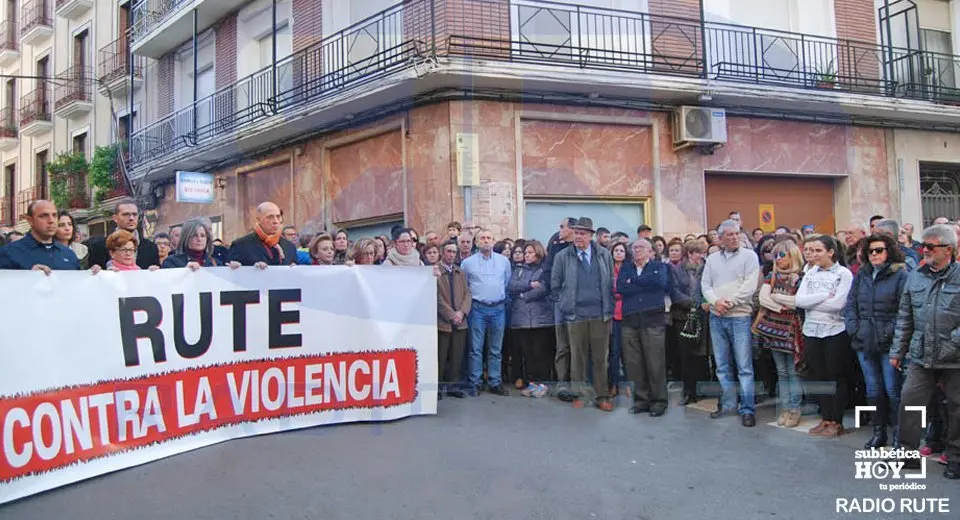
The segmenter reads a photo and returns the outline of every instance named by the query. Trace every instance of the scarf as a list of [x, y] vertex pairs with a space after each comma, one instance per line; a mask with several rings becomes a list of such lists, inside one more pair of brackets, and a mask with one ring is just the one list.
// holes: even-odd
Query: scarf
[[273, 235], [266, 234], [258, 223], [254, 229], [255, 232], [260, 241], [269, 249], [275, 249], [277, 252], [281, 263], [284, 259], [284, 254], [282, 248], [279, 244], [282, 234], [279, 232]]
[[202, 265], [205, 263], [205, 251], [201, 250], [202, 251], [195, 251], [187, 249], [185, 252], [187, 256], [190, 261], [198, 263]]
[[132, 271], [141, 270], [141, 268], [135, 263], [131, 265], [124, 265], [119, 263], [113, 262], [112, 260], [107, 262], [107, 268], [115, 268], [119, 271]]
[[388, 254], [385, 262], [384, 263], [397, 266], [421, 266], [423, 265], [418, 252], [416, 249], [412, 249], [407, 255], [402, 255], [395, 249], [391, 249]]

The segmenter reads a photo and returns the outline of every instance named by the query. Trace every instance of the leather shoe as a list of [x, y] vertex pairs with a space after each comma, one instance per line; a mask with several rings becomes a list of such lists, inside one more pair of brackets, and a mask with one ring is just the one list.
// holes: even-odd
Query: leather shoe
[[943, 473], [943, 476], [948, 479], [960, 479], [960, 462], [956, 461], [949, 461], [946, 468]]
[[733, 414], [734, 413], [730, 411], [720, 410], [716, 410], [710, 413], [710, 418], [713, 419], [719, 419]]
[[741, 416], [741, 422], [742, 426], [747, 427], [754, 427], [756, 424], [756, 420], [754, 414], [745, 414]]
[[503, 396], [510, 396], [509, 391], [501, 385], [497, 385], [499, 386], [489, 388], [489, 393], [496, 395]]
[[655, 406], [651, 408], [650, 412], [650, 416], [653, 417], [660, 417], [664, 415], [666, 411], [666, 407], [664, 406]]
[[466, 393], [462, 390], [451, 390], [445, 393], [447, 394], [445, 395], [456, 398], [461, 399], [466, 397]]
[[650, 411], [650, 407], [647, 405], [636, 405], [630, 408], [629, 413], [634, 414], [638, 414], [647, 413]]

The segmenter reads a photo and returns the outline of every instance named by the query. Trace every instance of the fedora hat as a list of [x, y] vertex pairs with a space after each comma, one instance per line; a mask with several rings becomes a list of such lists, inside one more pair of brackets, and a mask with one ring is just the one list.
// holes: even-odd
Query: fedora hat
[[592, 219], [585, 217], [580, 217], [575, 224], [570, 226], [571, 229], [578, 230], [584, 230], [593, 233], [595, 232], [593, 225]]

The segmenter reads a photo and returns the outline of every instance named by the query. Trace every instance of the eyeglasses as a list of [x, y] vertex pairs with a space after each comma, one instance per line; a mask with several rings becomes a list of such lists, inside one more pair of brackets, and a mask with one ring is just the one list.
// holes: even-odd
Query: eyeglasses
[[874, 255], [878, 255], [883, 253], [887, 251], [885, 247], [881, 247], [879, 248], [873, 248], [869, 250], [869, 253]]
[[114, 252], [118, 253], [127, 254], [136, 254], [137, 250], [134, 248], [119, 248], [114, 250]]
[[950, 247], [949, 245], [941, 244], [922, 243], [922, 247], [923, 249], [931, 251], [935, 250], [937, 248], [946, 247]]

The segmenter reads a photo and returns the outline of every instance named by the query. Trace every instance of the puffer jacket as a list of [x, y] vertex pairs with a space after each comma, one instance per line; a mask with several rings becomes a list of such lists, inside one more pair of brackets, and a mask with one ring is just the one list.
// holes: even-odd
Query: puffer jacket
[[960, 369], [960, 265], [955, 262], [941, 272], [932, 272], [928, 265], [910, 273], [901, 297], [895, 335], [890, 350], [890, 358], [902, 360], [909, 354], [910, 363], [929, 369]]
[[876, 355], [887, 353], [893, 340], [900, 300], [908, 275], [907, 267], [901, 263], [889, 265], [883, 265], [874, 277], [875, 266], [867, 264], [861, 268], [855, 278], [845, 306], [845, 323], [847, 332], [851, 339], [851, 345], [853, 349], [869, 355]]
[[508, 284], [507, 290], [512, 302], [509, 328], [524, 329], [529, 328], [554, 327], [554, 313], [553, 304], [549, 297], [549, 292], [546, 286], [541, 282], [539, 287], [535, 288], [531, 287], [532, 281], [541, 281], [543, 268], [541, 264], [525, 264], [514, 268], [514, 272]]

